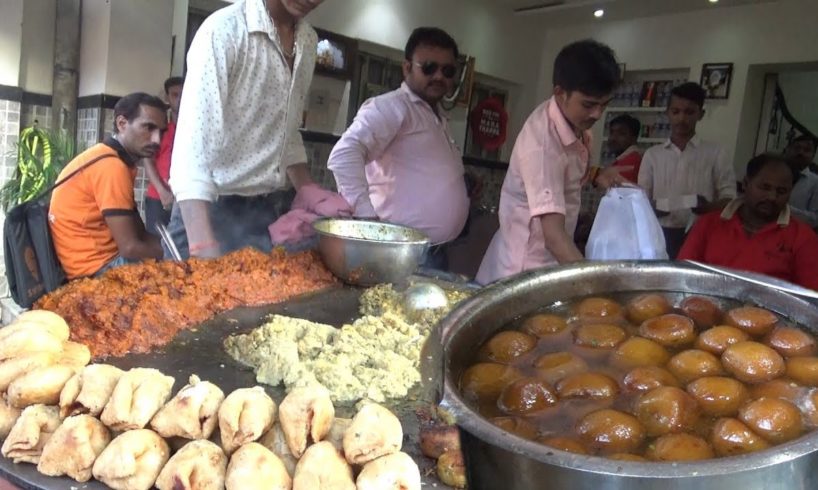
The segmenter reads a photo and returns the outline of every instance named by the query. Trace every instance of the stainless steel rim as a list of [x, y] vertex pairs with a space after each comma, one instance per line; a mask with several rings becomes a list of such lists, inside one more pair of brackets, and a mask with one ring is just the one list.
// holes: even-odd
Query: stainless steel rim
[[354, 224], [365, 224], [400, 230], [411, 230], [412, 232], [425, 237], [423, 232], [414, 228], [371, 220], [348, 219], [330, 218], [322, 218], [315, 221], [312, 225], [317, 234], [330, 237], [344, 239], [344, 240], [365, 243], [376, 243], [400, 245], [430, 245], [430, 240], [426, 238], [415, 240], [390, 240], [370, 239], [353, 237], [346, 235], [334, 233], [321, 229], [322, 224], [328, 222], [348, 222]]

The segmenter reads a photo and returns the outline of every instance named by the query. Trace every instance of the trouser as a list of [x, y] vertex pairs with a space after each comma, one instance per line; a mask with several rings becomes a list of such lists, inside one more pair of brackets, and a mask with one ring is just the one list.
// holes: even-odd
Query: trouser
[[668, 228], [662, 227], [666, 243], [666, 247], [668, 254], [670, 260], [675, 260], [678, 255], [686, 237], [686, 232], [685, 228]]
[[158, 221], [167, 227], [171, 217], [171, 210], [165, 209], [161, 201], [150, 197], [145, 197], [144, 203], [145, 217], [145, 225], [148, 232], [158, 236], [158, 232], [155, 226]]
[[[210, 220], [213, 232], [223, 254], [249, 246], [267, 252], [273, 248], [267, 227], [288, 211], [295, 196], [295, 190], [289, 189], [256, 196], [237, 196], [233, 195], [221, 196], [214, 202], [210, 204]], [[183, 259], [189, 258], [188, 240], [178, 203], [174, 203], [168, 228], [170, 234]], [[163, 243], [165, 259], [171, 259], [170, 252]]]
[[132, 264], [140, 262], [139, 260], [131, 259], [127, 259], [121, 256], [117, 255], [116, 257], [101, 267], [98, 271], [94, 273], [91, 277], [100, 277], [101, 275], [109, 270], [128, 264]]

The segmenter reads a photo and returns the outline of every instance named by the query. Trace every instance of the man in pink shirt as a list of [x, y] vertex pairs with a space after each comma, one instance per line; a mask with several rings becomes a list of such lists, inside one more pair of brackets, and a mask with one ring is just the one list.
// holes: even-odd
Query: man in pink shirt
[[620, 71], [613, 52], [609, 47], [592, 40], [583, 40], [564, 47], [555, 60], [553, 80], [553, 96], [537, 108], [529, 117], [516, 141], [501, 193], [499, 209], [500, 228], [490, 244], [477, 275], [477, 283], [486, 284], [534, 268], [583, 260], [583, 256], [572, 239], [578, 218], [581, 186], [586, 180], [603, 187], [621, 184], [624, 180], [620, 173], [631, 169], [625, 167], [589, 168], [589, 154], [591, 146], [591, 128], [602, 115], [619, 80]]
[[434, 245], [427, 265], [445, 269], [445, 248], [440, 246], [455, 239], [461, 233], [468, 215], [469, 201], [465, 185], [462, 156], [451, 135], [447, 119], [439, 105], [443, 97], [452, 91], [457, 70], [458, 49], [454, 40], [441, 29], [422, 27], [414, 30], [406, 45], [403, 66], [404, 82], [399, 89], [366, 101], [359, 110], [354, 121], [331, 152], [327, 166], [334, 174], [339, 192], [354, 209], [355, 216], [376, 219], [417, 228], [425, 233]]

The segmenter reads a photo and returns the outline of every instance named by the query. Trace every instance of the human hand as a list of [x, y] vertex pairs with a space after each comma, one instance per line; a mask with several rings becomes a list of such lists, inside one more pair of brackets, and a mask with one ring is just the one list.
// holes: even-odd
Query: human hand
[[160, 199], [160, 200], [164, 209], [167, 210], [171, 208], [175, 199], [172, 193], [169, 189], [165, 188], [159, 188], [157, 189]]
[[612, 166], [600, 170], [594, 180], [593, 184], [598, 187], [606, 190], [612, 187], [620, 186], [629, 182], [629, 181], [622, 176], [622, 173], [633, 170], [633, 166]]

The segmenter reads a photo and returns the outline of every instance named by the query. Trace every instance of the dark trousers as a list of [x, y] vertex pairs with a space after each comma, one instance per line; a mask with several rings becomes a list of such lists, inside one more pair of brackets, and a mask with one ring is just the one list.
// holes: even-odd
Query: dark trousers
[[[268, 252], [273, 249], [268, 230], [269, 226], [282, 215], [289, 211], [296, 192], [290, 189], [257, 196], [220, 196], [217, 201], [210, 204], [210, 219], [213, 230], [222, 252], [226, 253], [249, 246]], [[178, 203], [175, 203], [172, 210], [168, 230], [183, 259], [189, 258], [188, 240]], [[171, 258], [169, 251], [165, 249], [165, 259]]]
[[685, 228], [667, 228], [663, 227], [662, 230], [663, 230], [666, 243], [666, 247], [668, 254], [670, 260], [675, 260], [678, 255], [686, 237]]
[[155, 226], [157, 222], [161, 223], [168, 227], [171, 216], [171, 210], [166, 210], [159, 199], [145, 197], [144, 201], [145, 219], [146, 230], [150, 233], [159, 236]]

